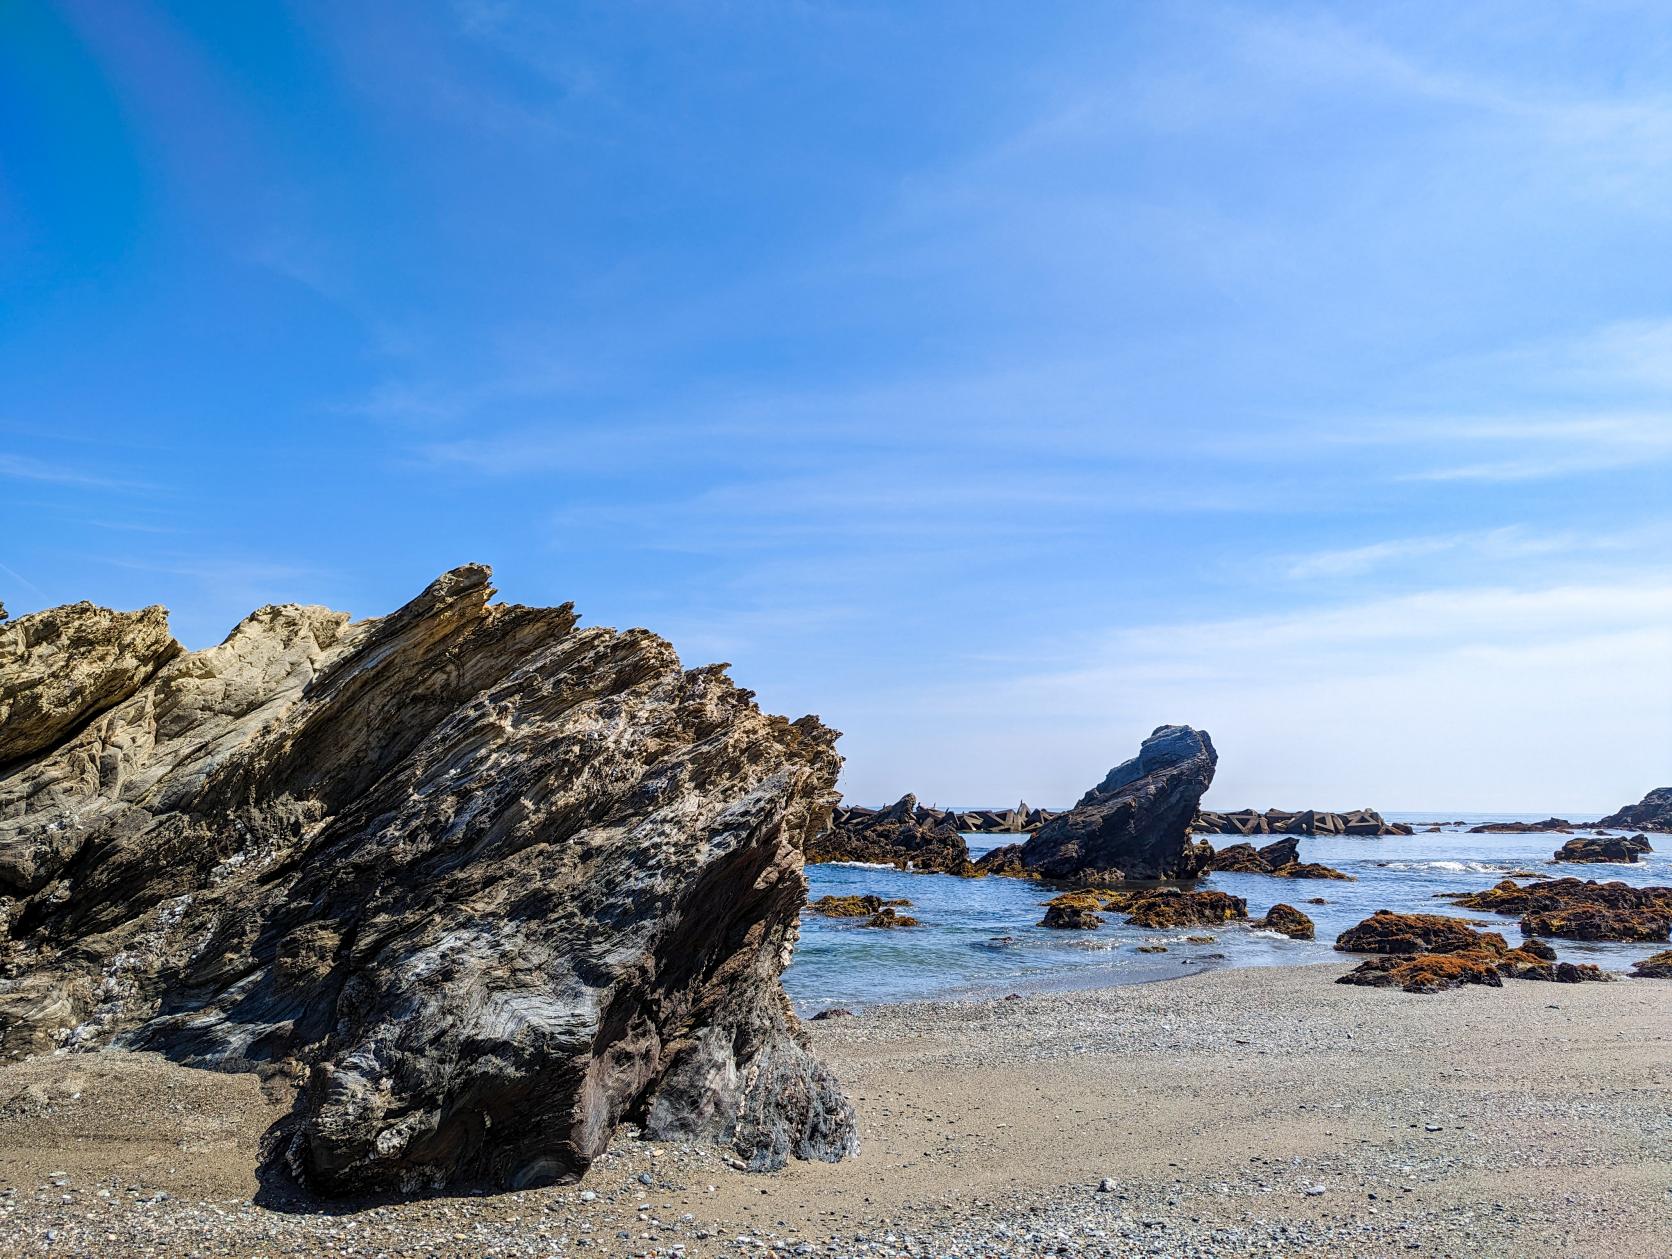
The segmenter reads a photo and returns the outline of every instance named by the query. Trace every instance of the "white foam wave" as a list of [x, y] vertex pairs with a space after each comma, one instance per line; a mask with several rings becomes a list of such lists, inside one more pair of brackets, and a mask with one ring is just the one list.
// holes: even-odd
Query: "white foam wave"
[[1455, 873], [1498, 873], [1512, 867], [1505, 865], [1462, 860], [1433, 860], [1431, 861], [1399, 861], [1379, 863], [1384, 868], [1394, 870], [1438, 870]]

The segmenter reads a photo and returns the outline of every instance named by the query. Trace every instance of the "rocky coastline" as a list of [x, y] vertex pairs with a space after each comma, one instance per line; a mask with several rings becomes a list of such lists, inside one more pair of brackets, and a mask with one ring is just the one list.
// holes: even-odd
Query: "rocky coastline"
[[827, 826], [839, 764], [834, 733], [812, 716], [790, 721], [764, 713], [717, 668], [684, 669], [670, 645], [645, 630], [580, 629], [573, 609], [493, 604], [489, 569], [475, 564], [448, 572], [396, 613], [363, 622], [321, 607], [262, 607], [217, 647], [187, 654], [170, 637], [160, 608], [126, 615], [80, 603], [0, 625], [0, 1058], [113, 1046], [294, 1085], [295, 1103], [264, 1144], [266, 1170], [325, 1195], [520, 1188], [583, 1174], [625, 1120], [666, 1139], [717, 1143], [750, 1168], [845, 1156], [856, 1148], [855, 1113], [836, 1080], [813, 1054], [780, 986], [805, 898], [802, 847]]

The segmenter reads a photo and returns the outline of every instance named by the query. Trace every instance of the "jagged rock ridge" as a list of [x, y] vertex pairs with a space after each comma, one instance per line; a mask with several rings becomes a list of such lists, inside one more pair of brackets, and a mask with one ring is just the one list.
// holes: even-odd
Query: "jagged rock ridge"
[[1639, 804], [1625, 806], [1620, 810], [1599, 820], [1595, 825], [1602, 828], [1616, 828], [1668, 832], [1672, 832], [1672, 787], [1663, 787], [1649, 791]]
[[[793, 722], [763, 714], [717, 667], [684, 670], [670, 645], [644, 630], [578, 629], [572, 609], [491, 605], [488, 568], [456, 568], [395, 614], [362, 623], [319, 607], [263, 607], [210, 650], [114, 648], [81, 665], [37, 660], [42, 625], [62, 623], [56, 642], [128, 643], [112, 614], [80, 604], [7, 624], [6, 694], [23, 697], [25, 754], [0, 768], [0, 1054], [117, 1044], [221, 1069], [279, 1066], [306, 1080], [292, 1119], [270, 1144], [272, 1161], [326, 1193], [522, 1185], [581, 1174], [625, 1117], [657, 1136], [722, 1140], [754, 1167], [780, 1166], [789, 1156], [836, 1158], [856, 1148], [853, 1109], [809, 1050], [779, 984], [805, 896], [802, 845], [827, 824], [839, 765], [834, 733], [809, 716]], [[27, 698], [70, 666], [106, 680], [95, 699], [76, 705]]]

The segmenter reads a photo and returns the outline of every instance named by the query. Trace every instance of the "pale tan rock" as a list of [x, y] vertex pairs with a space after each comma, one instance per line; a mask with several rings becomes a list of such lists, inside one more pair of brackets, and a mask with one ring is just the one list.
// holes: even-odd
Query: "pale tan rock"
[[36, 612], [0, 625], [0, 766], [24, 758], [54, 743], [85, 720], [132, 695], [159, 667], [182, 650], [169, 633], [166, 609], [156, 605], [134, 612], [117, 612], [85, 602]]

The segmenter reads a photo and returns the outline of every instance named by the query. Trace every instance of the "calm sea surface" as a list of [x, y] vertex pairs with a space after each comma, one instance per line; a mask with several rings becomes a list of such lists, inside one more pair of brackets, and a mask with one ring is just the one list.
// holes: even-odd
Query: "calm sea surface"
[[[1298, 941], [1237, 925], [1162, 931], [1135, 929], [1114, 914], [1095, 932], [1045, 930], [1037, 926], [1050, 891], [1030, 881], [996, 877], [973, 879], [846, 865], [808, 866], [811, 900], [827, 894], [869, 894], [910, 899], [923, 928], [885, 931], [805, 913], [796, 958], [784, 976], [785, 986], [800, 1013], [926, 997], [980, 996], [1046, 988], [1088, 987], [1172, 978], [1215, 967], [1304, 963], [1345, 959], [1331, 947], [1338, 934], [1381, 908], [1489, 919], [1512, 943], [1521, 937], [1516, 919], [1457, 909], [1434, 893], [1487, 888], [1515, 869], [1633, 884], [1672, 884], [1672, 836], [1648, 836], [1657, 850], [1635, 865], [1556, 865], [1549, 862], [1564, 835], [1469, 835], [1465, 827], [1484, 821], [1536, 821], [1550, 815], [1386, 814], [1419, 827], [1462, 819], [1441, 833], [1369, 838], [1301, 837], [1300, 860], [1326, 864], [1358, 877], [1354, 883], [1215, 873], [1198, 885], [1245, 897], [1252, 917], [1282, 900], [1306, 912], [1317, 924], [1317, 941]], [[1552, 940], [1562, 960], [1593, 961], [1617, 971], [1667, 945], [1610, 944]], [[1011, 836], [967, 836], [976, 856]], [[1165, 944], [1167, 954], [1136, 953], [1138, 944]], [[1188, 944], [1189, 935], [1213, 935], [1213, 944]], [[1232, 836], [1212, 836], [1217, 847], [1236, 842]], [[1326, 898], [1326, 906], [1304, 903], [1314, 895]]]

